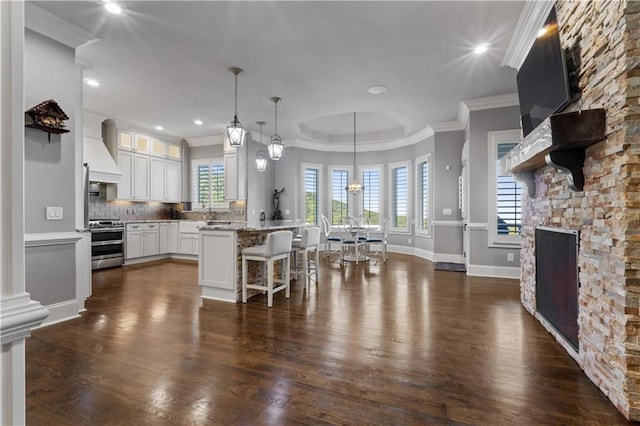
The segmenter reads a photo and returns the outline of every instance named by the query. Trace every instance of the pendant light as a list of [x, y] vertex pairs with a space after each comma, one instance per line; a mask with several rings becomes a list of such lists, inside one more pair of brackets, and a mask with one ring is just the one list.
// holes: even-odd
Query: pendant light
[[[267, 163], [267, 159], [265, 158], [264, 153], [263, 151], [258, 151], [256, 155], [256, 164], [257, 170], [262, 172], [266, 170]], [[262, 126], [266, 123], [262, 121], [258, 121], [257, 123], [260, 127], [260, 144], [262, 144]]]
[[345, 188], [348, 192], [354, 195], [358, 194], [360, 191], [364, 190], [364, 186], [356, 179], [357, 173], [356, 150], [356, 112], [353, 113], [354, 133], [353, 141], [354, 147], [354, 178], [352, 182], [348, 184]]
[[270, 145], [268, 146], [269, 156], [272, 160], [279, 160], [282, 156], [284, 147], [280, 137], [277, 133], [277, 103], [282, 99], [278, 97], [272, 97], [271, 100], [275, 105], [275, 131], [274, 135], [270, 139]]
[[235, 76], [235, 107], [234, 118], [230, 126], [227, 127], [227, 135], [230, 145], [234, 147], [241, 147], [244, 142], [245, 136], [245, 129], [241, 125], [238, 119], [237, 108], [237, 101], [238, 97], [237, 90], [237, 83], [238, 75], [242, 74], [243, 70], [237, 67], [233, 67], [229, 69]]

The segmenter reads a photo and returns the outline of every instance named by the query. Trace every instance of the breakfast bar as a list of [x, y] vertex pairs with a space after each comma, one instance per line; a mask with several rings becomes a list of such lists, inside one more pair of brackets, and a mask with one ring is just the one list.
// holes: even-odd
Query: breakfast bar
[[[269, 233], [278, 230], [295, 230], [305, 225], [304, 221], [290, 220], [282, 220], [280, 221], [267, 221], [221, 224], [210, 224], [200, 227], [199, 232], [198, 281], [202, 289], [201, 297], [205, 299], [211, 299], [237, 303], [241, 302], [242, 290], [242, 252], [244, 248], [264, 243]], [[257, 267], [249, 269], [249, 281], [256, 279], [261, 270]]]

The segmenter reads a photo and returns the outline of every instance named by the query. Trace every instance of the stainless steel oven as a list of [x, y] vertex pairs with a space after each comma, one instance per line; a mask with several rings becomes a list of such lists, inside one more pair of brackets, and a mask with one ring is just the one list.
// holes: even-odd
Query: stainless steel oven
[[89, 228], [91, 232], [91, 252], [92, 270], [124, 265], [124, 232], [125, 228], [123, 223], [117, 220], [93, 220], [89, 222]]

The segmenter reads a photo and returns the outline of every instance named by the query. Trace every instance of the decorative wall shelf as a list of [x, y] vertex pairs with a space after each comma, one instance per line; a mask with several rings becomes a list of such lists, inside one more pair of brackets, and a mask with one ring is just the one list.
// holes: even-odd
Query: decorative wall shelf
[[553, 114], [528, 135], [502, 159], [500, 165], [503, 172], [512, 173], [516, 179], [526, 185], [529, 197], [535, 197], [535, 170], [550, 165], [557, 168], [567, 174], [570, 188], [576, 191], [582, 191], [584, 184], [583, 166], [585, 157], [585, 148], [605, 139], [605, 109], [593, 109], [571, 112]]

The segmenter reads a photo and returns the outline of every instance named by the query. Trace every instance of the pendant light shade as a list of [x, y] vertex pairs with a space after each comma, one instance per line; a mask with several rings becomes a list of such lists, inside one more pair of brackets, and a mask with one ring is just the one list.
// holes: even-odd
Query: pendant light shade
[[234, 118], [230, 126], [227, 127], [227, 135], [230, 145], [234, 147], [241, 147], [244, 142], [245, 138], [245, 130], [242, 126], [238, 119], [237, 108], [237, 101], [238, 97], [237, 92], [237, 83], [238, 75], [242, 74], [243, 70], [237, 67], [233, 67], [229, 69], [235, 76], [235, 107]]
[[283, 154], [284, 146], [280, 137], [277, 133], [277, 103], [282, 99], [278, 97], [272, 97], [270, 101], [273, 101], [275, 105], [275, 131], [274, 135], [270, 139], [270, 143], [268, 147], [269, 157], [273, 160], [279, 160]]
[[364, 186], [356, 179], [357, 173], [356, 150], [356, 112], [353, 113], [354, 133], [353, 131], [354, 136], [353, 140], [354, 148], [354, 178], [352, 182], [348, 184], [345, 188], [348, 192], [354, 195], [358, 194], [360, 191], [364, 190]]
[[[257, 170], [262, 172], [266, 170], [267, 162], [267, 160], [264, 155], [263, 151], [259, 151], [256, 155], [256, 166]], [[262, 126], [266, 123], [262, 121], [260, 121], [256, 123], [260, 126], [260, 144], [262, 144]]]

